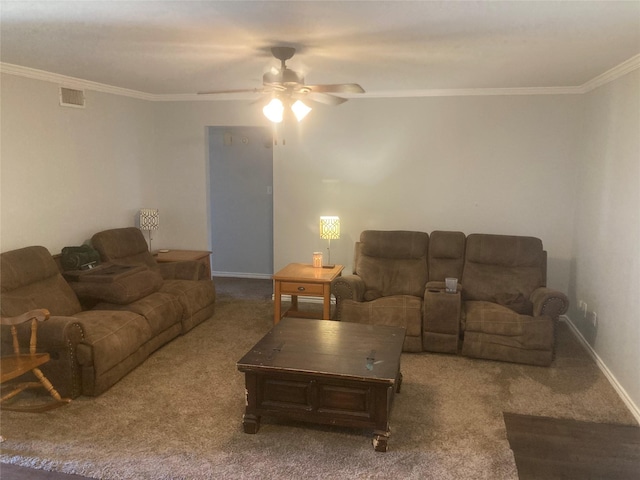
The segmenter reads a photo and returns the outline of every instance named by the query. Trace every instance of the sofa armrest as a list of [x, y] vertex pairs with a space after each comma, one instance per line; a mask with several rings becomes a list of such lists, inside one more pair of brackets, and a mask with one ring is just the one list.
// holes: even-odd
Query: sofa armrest
[[545, 287], [541, 287], [533, 291], [529, 299], [533, 304], [533, 315], [534, 317], [546, 315], [555, 320], [567, 311], [569, 304], [568, 297], [563, 293], [553, 289]]
[[336, 297], [336, 307], [334, 317], [335, 320], [341, 320], [343, 300], [352, 300], [360, 302], [364, 301], [365, 285], [361, 277], [354, 275], [347, 275], [345, 276], [341, 276], [333, 280], [331, 284], [331, 293]]
[[445, 282], [432, 281], [427, 283], [424, 295], [422, 345], [424, 351], [428, 351], [444, 353], [457, 353], [459, 348], [460, 328], [462, 305], [460, 283], [455, 293], [446, 292]]
[[188, 261], [183, 261], [162, 263], [158, 263], [159, 271], [164, 280], [180, 279], [178, 280], [198, 280], [207, 279], [206, 268], [201, 262], [186, 260]]
[[[84, 331], [78, 319], [74, 317], [62, 316], [51, 316], [47, 321], [38, 325], [38, 332], [37, 347], [38, 351], [47, 352], [50, 356], [50, 361], [40, 367], [44, 374], [51, 382], [62, 397], [77, 398], [81, 393], [81, 374], [76, 355], [76, 347], [84, 337]], [[18, 330], [18, 334], [23, 344], [28, 341], [30, 334], [29, 328], [22, 328]], [[11, 336], [2, 333], [2, 349], [11, 350]]]
[[350, 299], [361, 302], [364, 301], [365, 285], [361, 277], [354, 275], [345, 275], [332, 280], [331, 289], [332, 294], [338, 299]]

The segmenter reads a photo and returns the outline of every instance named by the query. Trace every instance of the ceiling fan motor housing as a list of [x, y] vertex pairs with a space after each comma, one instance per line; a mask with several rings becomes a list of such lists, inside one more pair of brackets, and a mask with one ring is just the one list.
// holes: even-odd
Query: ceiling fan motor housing
[[276, 73], [268, 72], [263, 75], [263, 84], [282, 84], [286, 86], [301, 84], [304, 84], [304, 77], [296, 72], [287, 68], [285, 68]]

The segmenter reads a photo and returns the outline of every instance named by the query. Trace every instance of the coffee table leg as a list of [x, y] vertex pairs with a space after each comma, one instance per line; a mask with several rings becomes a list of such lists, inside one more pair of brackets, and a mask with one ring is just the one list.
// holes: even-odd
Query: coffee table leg
[[399, 372], [397, 382], [396, 393], [400, 393], [401, 389], [402, 382], [403, 380], [403, 376], [401, 372]]
[[250, 434], [254, 434], [258, 432], [260, 425], [260, 417], [252, 414], [246, 414], [246, 412], [243, 416], [243, 424], [244, 432]]
[[386, 452], [388, 445], [388, 441], [390, 434], [390, 430], [385, 432], [374, 432], [372, 441], [373, 445], [375, 451], [380, 452]]

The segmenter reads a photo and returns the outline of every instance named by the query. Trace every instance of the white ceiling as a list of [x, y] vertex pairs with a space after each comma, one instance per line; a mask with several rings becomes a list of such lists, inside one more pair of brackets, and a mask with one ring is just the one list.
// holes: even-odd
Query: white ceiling
[[270, 56], [271, 45], [289, 45], [299, 49], [288, 66], [305, 74], [307, 83], [360, 83], [369, 94], [379, 94], [440, 89], [560, 87], [578, 87], [640, 53], [640, 1], [188, 1], [1, 1], [0, 6], [0, 61], [155, 95], [188, 94], [203, 90], [261, 87], [262, 72], [280, 63]]

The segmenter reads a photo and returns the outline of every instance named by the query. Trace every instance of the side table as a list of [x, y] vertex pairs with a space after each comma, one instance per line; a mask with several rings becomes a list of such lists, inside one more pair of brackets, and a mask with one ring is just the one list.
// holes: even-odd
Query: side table
[[[291, 316], [313, 318], [330, 319], [331, 289], [331, 282], [340, 275], [344, 267], [340, 265], [335, 265], [331, 268], [315, 267], [309, 264], [291, 263], [273, 275], [274, 285], [274, 325], [278, 323], [283, 316]], [[321, 317], [313, 313], [298, 310], [298, 295], [323, 298], [323, 311]], [[291, 307], [286, 311], [282, 312], [281, 301], [282, 294], [291, 295]]]
[[208, 251], [180, 250], [170, 250], [166, 251], [157, 251], [153, 253], [154, 257], [158, 263], [164, 263], [186, 261], [196, 261], [205, 265], [207, 277], [211, 279], [211, 269], [210, 256], [212, 252]]

